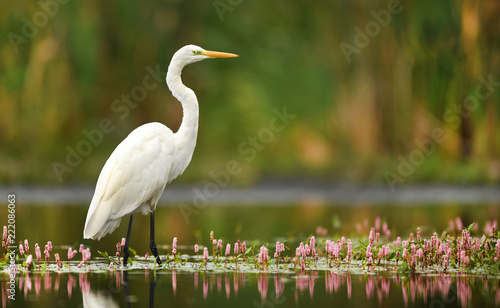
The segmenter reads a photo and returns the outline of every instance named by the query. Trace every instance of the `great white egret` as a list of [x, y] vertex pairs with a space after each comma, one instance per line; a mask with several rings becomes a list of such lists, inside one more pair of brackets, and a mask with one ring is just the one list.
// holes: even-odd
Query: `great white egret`
[[98, 178], [94, 194], [88, 211], [83, 236], [87, 238], [98, 240], [118, 227], [122, 218], [126, 215], [130, 216], [124, 251], [123, 266], [127, 265], [129, 254], [129, 241], [132, 223], [133, 213], [140, 212], [145, 215], [150, 214], [150, 248], [158, 264], [161, 264], [154, 237], [154, 215], [157, 204], [167, 184], [184, 172], [192, 157], [196, 142], [198, 128], [199, 108], [195, 93], [183, 84], [181, 78], [182, 69], [189, 64], [209, 58], [222, 58], [239, 57], [235, 54], [209, 51], [194, 45], [187, 45], [178, 50], [172, 57], [166, 77], [166, 82], [173, 95], [181, 102], [183, 109], [183, 120], [177, 132], [173, 133], [167, 126], [156, 122], [144, 124], [131, 132], [116, 148], [106, 162]]

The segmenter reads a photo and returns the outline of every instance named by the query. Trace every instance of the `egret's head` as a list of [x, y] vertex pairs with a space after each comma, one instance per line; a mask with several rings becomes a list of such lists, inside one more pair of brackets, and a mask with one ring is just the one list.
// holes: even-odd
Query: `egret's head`
[[172, 58], [172, 62], [177, 62], [183, 66], [199, 61], [206, 59], [213, 58], [223, 58], [238, 57], [238, 55], [230, 53], [219, 52], [213, 51], [208, 51], [198, 46], [194, 45], [186, 45], [177, 51]]

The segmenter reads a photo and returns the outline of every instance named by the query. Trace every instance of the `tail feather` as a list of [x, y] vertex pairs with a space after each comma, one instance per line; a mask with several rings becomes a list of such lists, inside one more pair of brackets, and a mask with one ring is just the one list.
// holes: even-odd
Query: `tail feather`
[[87, 219], [84, 230], [84, 238], [89, 239], [100, 240], [101, 238], [109, 233], [112, 233], [119, 225], [121, 221], [121, 217], [116, 219], [110, 219], [109, 210], [105, 211], [106, 207], [102, 207], [96, 210], [92, 213], [89, 213], [90, 216]]

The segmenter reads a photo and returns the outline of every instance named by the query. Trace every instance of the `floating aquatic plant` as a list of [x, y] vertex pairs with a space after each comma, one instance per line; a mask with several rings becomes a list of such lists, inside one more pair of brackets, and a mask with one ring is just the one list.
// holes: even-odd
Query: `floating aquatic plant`
[[[420, 227], [411, 233], [406, 241], [399, 236], [391, 242], [391, 233], [386, 223], [377, 218], [365, 237], [348, 238], [344, 237], [335, 238], [326, 236], [327, 230], [323, 228], [318, 228], [320, 234], [314, 235], [296, 245], [295, 249], [290, 248], [292, 241], [287, 244], [277, 241], [274, 248], [275, 253], [270, 255], [271, 244], [254, 242], [248, 249], [245, 241], [239, 240], [233, 243], [223, 243], [223, 239], [216, 239], [213, 232], [210, 232], [210, 245], [212, 245], [212, 256], [209, 258], [209, 247], [193, 244], [195, 256], [180, 255], [177, 238], [173, 238], [171, 252], [164, 256], [166, 262], [157, 269], [173, 268], [195, 270], [216, 270], [275, 272], [275, 271], [334, 270], [351, 271], [360, 269], [364, 271], [391, 271], [399, 273], [422, 273], [426, 272], [441, 273], [458, 272], [462, 273], [498, 275], [500, 270], [499, 266], [500, 254], [500, 234], [497, 230], [497, 223], [489, 220], [483, 229], [483, 233], [478, 236], [473, 235], [479, 229], [476, 222], [464, 228], [460, 219], [450, 220], [449, 229], [439, 234], [435, 232], [428, 238], [423, 237]], [[111, 256], [106, 252], [98, 252], [104, 259], [96, 259], [91, 264], [91, 251], [81, 244], [78, 251], [68, 247], [67, 261], [62, 261], [60, 252], [52, 255], [53, 245], [49, 240], [44, 248], [44, 260], [39, 244], [35, 243], [35, 254], [31, 256], [28, 240], [19, 243], [18, 249], [10, 250], [8, 239], [4, 234], [2, 243], [3, 254], [0, 260], [0, 269], [9, 268], [11, 254], [15, 254], [15, 259], [19, 270], [33, 271], [50, 269], [56, 271], [66, 270], [70, 271], [93, 270], [105, 267], [112, 269], [124, 269], [120, 264], [122, 242], [117, 242], [115, 255]], [[147, 253], [143, 259], [131, 248], [132, 256], [129, 260], [130, 268], [136, 268], [142, 261], [145, 267], [150, 266]], [[71, 261], [79, 251], [81, 259], [77, 264]], [[201, 265], [198, 252], [203, 247], [203, 261]]]

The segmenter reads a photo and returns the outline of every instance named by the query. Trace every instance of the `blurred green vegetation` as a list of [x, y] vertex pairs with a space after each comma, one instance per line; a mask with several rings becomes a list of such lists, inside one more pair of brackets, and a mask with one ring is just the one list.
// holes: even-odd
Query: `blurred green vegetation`
[[[239, 53], [241, 58], [203, 62], [184, 69], [183, 81], [197, 93], [200, 104], [200, 130], [197, 147], [191, 165], [177, 182], [207, 181], [209, 173], [224, 170], [228, 161], [237, 160], [244, 170], [232, 179], [232, 184], [250, 184], [265, 178], [310, 178], [358, 183], [385, 182], [388, 172], [401, 177], [398, 182], [498, 183], [500, 176], [499, 143], [500, 79], [500, 4], [497, 0], [474, 1], [315, 1], [183, 1], [70, 1], [42, 0], [4, 3], [0, 16], [0, 115], [0, 182], [58, 184], [95, 182], [104, 162], [119, 142], [136, 127], [147, 122], [160, 121], [176, 131], [182, 118], [181, 107], [170, 94], [163, 81], [126, 113], [115, 109], [127, 106], [123, 102], [112, 104], [124, 95], [137, 95], [149, 68], [160, 67], [164, 74], [173, 53], [183, 45], [193, 43], [208, 49]], [[110, 118], [114, 128], [71, 168], [66, 161], [69, 149], [81, 149], [88, 138], [83, 132], [96, 130], [104, 118]], [[271, 137], [263, 135], [275, 113], [284, 108], [297, 117]], [[255, 159], [241, 153], [241, 145], [260, 133], [268, 142], [256, 147]], [[431, 139], [436, 129], [444, 130], [444, 141], [433, 145]], [[404, 174], [400, 172], [402, 160], [414, 160], [413, 169]], [[71, 171], [61, 173], [59, 178], [53, 168], [55, 162], [66, 165]], [[349, 44], [351, 53], [347, 57], [341, 43]], [[493, 80], [493, 85], [485, 88], [483, 80]], [[417, 144], [428, 146], [428, 155]]]

